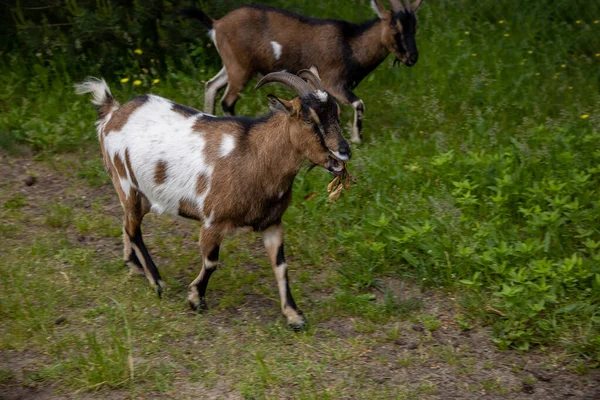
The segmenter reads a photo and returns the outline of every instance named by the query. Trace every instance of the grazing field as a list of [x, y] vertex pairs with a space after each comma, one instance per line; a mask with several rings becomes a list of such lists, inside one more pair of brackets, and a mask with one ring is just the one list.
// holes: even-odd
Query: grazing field
[[[197, 246], [199, 225], [193, 221], [148, 215], [145, 220], [145, 240], [169, 288], [159, 300], [144, 278], [129, 275], [121, 259], [121, 209], [102, 164], [94, 130], [95, 112], [88, 99], [72, 94], [72, 85], [88, 75], [105, 76], [119, 101], [150, 91], [189, 106], [202, 107], [205, 82], [222, 67], [198, 23], [162, 20], [157, 26], [177, 26], [198, 36], [181, 43], [145, 38], [132, 20], [114, 35], [136, 31], [126, 52], [112, 52], [109, 44], [89, 51], [85, 36], [71, 37], [48, 22], [30, 30], [16, 8], [11, 15], [24, 27], [15, 37], [22, 47], [2, 43], [0, 58], [0, 218], [0, 398], [484, 398], [598, 398], [600, 346], [600, 3], [585, 1], [483, 2], [426, 0], [418, 16], [419, 63], [414, 67], [393, 66], [391, 56], [355, 90], [366, 106], [363, 146], [355, 146], [349, 167], [358, 182], [335, 203], [328, 203], [326, 188], [330, 176], [319, 167], [297, 176], [293, 202], [284, 219], [292, 290], [310, 325], [301, 333], [290, 332], [279, 312], [277, 287], [258, 234], [236, 234], [222, 245], [221, 262], [208, 287], [209, 312], [198, 316], [188, 309], [185, 292], [202, 265]], [[309, 15], [361, 21], [374, 17], [368, 2], [283, 0], [268, 2]], [[118, 22], [121, 3], [81, 1], [64, 8], [74, 29], [85, 30], [90, 21]], [[253, 93], [250, 83], [236, 107], [238, 115], [260, 115], [267, 111], [266, 93], [287, 97], [291, 92], [270, 86]], [[205, 5], [214, 17], [222, 15], [240, 2], [220, 1]], [[346, 106], [342, 118], [347, 128], [352, 121], [352, 109]]]

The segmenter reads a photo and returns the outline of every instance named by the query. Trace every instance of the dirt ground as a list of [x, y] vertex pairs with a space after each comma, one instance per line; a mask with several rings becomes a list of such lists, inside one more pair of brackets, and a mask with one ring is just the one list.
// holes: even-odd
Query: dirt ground
[[[334, 318], [316, 322], [315, 342], [351, 341], [364, 339], [369, 345], [365, 351], [344, 362], [362, 370], [362, 384], [375, 393], [380, 387], [392, 392], [396, 384], [408, 382], [423, 389], [401, 398], [440, 399], [600, 399], [600, 371], [594, 370], [579, 374], [573, 372], [572, 361], [561, 349], [532, 350], [526, 353], [511, 351], [499, 351], [493, 344], [490, 332], [482, 326], [465, 332], [451, 319], [456, 313], [456, 305], [448, 295], [438, 291], [421, 291], [396, 279], [385, 278], [385, 286], [399, 296], [415, 296], [423, 302], [424, 312], [436, 316], [441, 323], [440, 328], [429, 332], [421, 323], [403, 322], [407, 326], [395, 340], [367, 341], [377, 333], [359, 330], [353, 317]], [[74, 200], [85, 196], [97, 198], [107, 196], [105, 212], [119, 216], [120, 210], [111, 185], [88, 187], [68, 171], [48, 167], [48, 162], [39, 162], [27, 157], [2, 156], [0, 164], [1, 189], [4, 195], [22, 193], [28, 200], [24, 212], [33, 214], [41, 212], [31, 205], [60, 201], [72, 204], [74, 209], [84, 206]], [[0, 385], [0, 399], [8, 400], [27, 399], [120, 399], [132, 397], [131, 391], [123, 389], [79, 392], [62, 387], [60, 383], [41, 382], [35, 385], [23, 378], [27, 372], [46, 364], [50, 356], [33, 347], [25, 351], [0, 349], [0, 369], [12, 371], [12, 378]], [[171, 389], [165, 392], [148, 391], [133, 398], [174, 398], [236, 399], [244, 397], [234, 386], [235, 376], [222, 376], [217, 384], [208, 388], [199, 383], [190, 382], [184, 374], [175, 377]], [[213, 316], [214, 322], [227, 331], [228, 320], [248, 312], [265, 319], [273, 318], [274, 302], [254, 293], [246, 297], [241, 305], [222, 309], [219, 316]], [[90, 245], [121, 256], [113, 238], [109, 239], [82, 237]], [[332, 374], [324, 382], [339, 382], [345, 379], [345, 368], [332, 364], [327, 372]], [[184, 234], [193, 235], [194, 223], [176, 221], [173, 226]], [[315, 290], [310, 293], [313, 304], [330, 294]], [[360, 395], [349, 393], [342, 398], [364, 398]], [[258, 244], [250, 251], [262, 254], [263, 250]], [[35, 181], [30, 187], [26, 179], [35, 175]], [[294, 398], [293, 391], [284, 398]], [[256, 266], [248, 265], [250, 273]]]

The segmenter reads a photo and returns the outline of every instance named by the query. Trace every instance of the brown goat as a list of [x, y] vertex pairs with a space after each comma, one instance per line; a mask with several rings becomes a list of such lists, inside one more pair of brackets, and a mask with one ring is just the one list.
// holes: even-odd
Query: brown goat
[[349, 160], [350, 149], [339, 128], [339, 106], [327, 93], [321, 90], [317, 69], [301, 71], [308, 82], [298, 76], [283, 72], [267, 74], [255, 88], [270, 82], [283, 83], [297, 92], [299, 96], [289, 101], [269, 95], [268, 100], [272, 113], [262, 118], [226, 117], [218, 118], [154, 95], [140, 96], [122, 105], [113, 98], [104, 80], [89, 79], [76, 87], [76, 93], [92, 93], [99, 112], [97, 128], [104, 161], [124, 211], [123, 233], [125, 261], [133, 271], [143, 273], [160, 294], [164, 283], [142, 239], [141, 225], [144, 215], [150, 211], [182, 216], [203, 222], [200, 238], [203, 266], [199, 276], [190, 284], [188, 300], [194, 310], [206, 309], [205, 294], [210, 276], [216, 268], [220, 244], [227, 232], [236, 229], [248, 229], [263, 232], [264, 243], [277, 279], [283, 312], [291, 326], [301, 328], [305, 322], [300, 310], [296, 307], [289, 288], [283, 245], [283, 227], [281, 219], [290, 202], [294, 179], [305, 159], [336, 174], [342, 173], [343, 165], [337, 160]]
[[411, 5], [408, 1], [390, 0], [392, 11], [387, 10], [380, 0], [372, 0], [371, 5], [379, 17], [361, 24], [338, 20], [310, 18], [284, 10], [266, 6], [248, 5], [232, 11], [220, 19], [213, 20], [198, 8], [187, 8], [180, 11], [184, 15], [198, 19], [206, 26], [223, 63], [223, 68], [206, 85], [204, 111], [213, 114], [216, 93], [227, 85], [225, 93], [221, 102], [225, 114], [232, 115], [240, 92], [254, 75], [284, 70], [295, 73], [309, 65], [318, 65], [325, 89], [343, 103], [354, 107], [354, 118], [352, 134], [352, 142], [361, 143], [364, 103], [351, 91], [391, 53], [400, 61], [410, 67], [417, 62], [418, 54], [415, 38], [417, 23], [415, 15], [423, 0], [417, 0]]

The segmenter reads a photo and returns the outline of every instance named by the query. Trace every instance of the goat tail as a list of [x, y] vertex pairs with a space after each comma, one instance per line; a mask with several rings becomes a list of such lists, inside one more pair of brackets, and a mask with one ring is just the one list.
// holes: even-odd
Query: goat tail
[[195, 7], [186, 7], [179, 10], [178, 14], [186, 17], [199, 20], [208, 30], [213, 30], [213, 19], [207, 15], [204, 11], [199, 8]]
[[88, 77], [81, 83], [74, 85], [75, 93], [80, 95], [88, 93], [91, 93], [93, 97], [92, 102], [97, 108], [100, 120], [101, 119], [105, 118], [113, 108], [117, 108], [119, 104], [112, 96], [110, 89], [104, 79], [100, 78]]

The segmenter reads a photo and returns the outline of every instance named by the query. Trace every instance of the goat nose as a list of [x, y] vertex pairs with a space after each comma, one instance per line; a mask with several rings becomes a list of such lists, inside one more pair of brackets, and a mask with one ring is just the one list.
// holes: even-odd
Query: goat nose
[[351, 157], [351, 150], [349, 144], [345, 141], [344, 141], [339, 144], [339, 148], [338, 150], [339, 154], [347, 159], [350, 159]]

